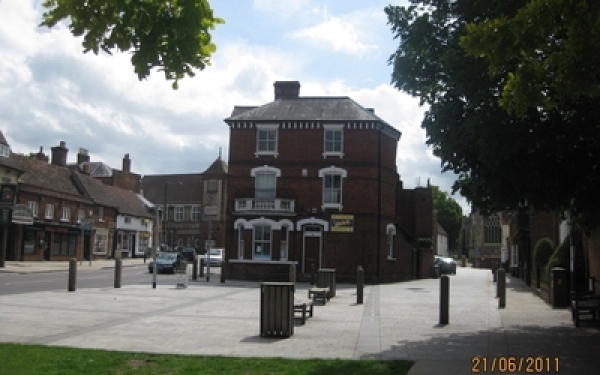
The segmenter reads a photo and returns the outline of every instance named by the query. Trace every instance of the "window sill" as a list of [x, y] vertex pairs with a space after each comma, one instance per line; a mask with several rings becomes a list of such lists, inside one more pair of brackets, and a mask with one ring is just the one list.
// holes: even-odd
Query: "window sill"
[[343, 159], [343, 158], [345, 154], [342, 152], [324, 152], [323, 154], [322, 152], [323, 159], [325, 159], [328, 157], [337, 157], [341, 159]]
[[341, 204], [323, 204], [321, 207], [322, 210], [329, 209], [336, 209], [340, 211], [343, 209], [343, 205]]
[[255, 151], [255, 157], [257, 158], [261, 156], [272, 156], [276, 158], [278, 157], [278, 152], [261, 152], [257, 151], [256, 153]]

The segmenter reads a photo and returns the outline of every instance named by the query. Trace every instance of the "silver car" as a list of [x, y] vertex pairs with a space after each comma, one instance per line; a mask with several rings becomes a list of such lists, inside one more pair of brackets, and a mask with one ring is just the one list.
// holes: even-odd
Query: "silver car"
[[204, 257], [205, 263], [206, 263], [210, 262], [210, 266], [216, 266], [220, 267], [222, 265], [224, 258], [224, 249], [220, 248], [211, 248]]

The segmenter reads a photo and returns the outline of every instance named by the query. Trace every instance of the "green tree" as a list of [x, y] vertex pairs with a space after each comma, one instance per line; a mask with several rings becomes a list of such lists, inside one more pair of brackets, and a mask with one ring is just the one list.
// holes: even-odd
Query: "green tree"
[[92, 51], [97, 54], [101, 51], [110, 54], [114, 51], [132, 51], [131, 61], [139, 80], [147, 78], [152, 69], [156, 67], [163, 71], [167, 80], [174, 80], [173, 86], [176, 90], [178, 81], [186, 76], [194, 76], [194, 68], [202, 70], [209, 64], [211, 55], [216, 51], [216, 47], [211, 41], [210, 31], [218, 24], [223, 23], [222, 19], [215, 17], [207, 0], [139, 0], [135, 1], [119, 0], [46, 0], [42, 5], [46, 9], [40, 26], [53, 27], [63, 19], [68, 19], [70, 32], [75, 36], [83, 36], [82, 45], [85, 53]]
[[467, 34], [461, 39], [461, 45], [472, 55], [487, 60], [492, 74], [503, 73], [505, 80], [500, 100], [502, 107], [513, 113], [522, 114], [532, 108], [537, 108], [542, 111], [569, 106], [571, 102], [581, 99], [600, 96], [600, 67], [597, 63], [600, 57], [600, 2], [593, 0], [529, 0], [510, 17], [506, 14], [483, 21], [467, 24]]
[[437, 210], [438, 222], [445, 230], [448, 236], [448, 244], [450, 252], [455, 252], [458, 248], [458, 239], [462, 224], [462, 207], [447, 193], [441, 191], [439, 187], [433, 185], [432, 189], [433, 205], [435, 210]]
[[[600, 157], [600, 100], [589, 89], [582, 89], [579, 93], [564, 97], [556, 94], [556, 89], [544, 91], [542, 96], [551, 96], [547, 104], [528, 92], [528, 74], [520, 75], [516, 82], [509, 77], [516, 76], [526, 59], [526, 53], [516, 53], [510, 41], [500, 40], [489, 48], [499, 51], [489, 60], [489, 51], [476, 50], [487, 43], [477, 25], [491, 25], [499, 19], [513, 19], [535, 0], [458, 0], [450, 2], [446, 0], [411, 0], [411, 6], [387, 6], [385, 10], [394, 36], [399, 42], [399, 47], [389, 60], [393, 67], [392, 82], [395, 87], [419, 98], [421, 103], [430, 105], [421, 124], [427, 133], [427, 143], [442, 162], [442, 170], [453, 170], [459, 176], [452, 187], [484, 214], [512, 209], [524, 201], [537, 210], [568, 211], [586, 228], [600, 222], [600, 176], [598, 164]], [[560, 74], [557, 70], [568, 61], [557, 61], [548, 65], [546, 72], [539, 74], [539, 82]], [[523, 106], [514, 106], [508, 98], [530, 98]], [[556, 87], [568, 87], [569, 75], [565, 73]], [[547, 7], [560, 6], [561, 0], [545, 1]], [[521, 35], [517, 29], [507, 26], [519, 41]], [[587, 46], [581, 45], [580, 51], [585, 57]], [[523, 26], [524, 31], [536, 27], [529, 21], [529, 27]], [[525, 88], [513, 92], [519, 84]], [[552, 33], [545, 28], [538, 33]], [[530, 36], [523, 35], [525, 44]], [[600, 52], [590, 51], [592, 57]], [[594, 85], [598, 86], [596, 74]], [[588, 30], [593, 34], [599, 31]]]

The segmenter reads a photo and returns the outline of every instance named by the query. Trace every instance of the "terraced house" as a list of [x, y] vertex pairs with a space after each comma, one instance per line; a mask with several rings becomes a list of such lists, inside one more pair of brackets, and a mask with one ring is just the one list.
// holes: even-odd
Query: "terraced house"
[[411, 279], [430, 276], [433, 256], [431, 248], [433, 221], [431, 189], [425, 186], [406, 190], [395, 165], [401, 132], [376, 115], [373, 109], [363, 107], [349, 97], [300, 97], [300, 83], [296, 81], [281, 81], [274, 84], [274, 101], [258, 106], [236, 106], [225, 121], [230, 130], [226, 239], [227, 274], [229, 278], [269, 280], [295, 265], [298, 278], [308, 278], [312, 268], [335, 268], [339, 279], [354, 280], [358, 266], [363, 266], [367, 280], [377, 282]]
[[7, 260], [19, 261], [84, 259], [132, 256], [149, 246], [152, 232], [152, 218], [137, 194], [131, 191], [105, 185], [88, 175], [86, 168], [72, 167], [67, 164], [68, 150], [64, 141], [53, 148], [49, 163], [42, 149], [35, 155], [28, 156], [13, 153], [2, 135], [7, 151], [0, 160], [0, 164], [13, 170], [14, 179], [3, 178], [3, 188], [15, 192], [11, 202], [6, 204], [6, 220], [3, 225], [1, 242], [2, 248], [2, 263]]

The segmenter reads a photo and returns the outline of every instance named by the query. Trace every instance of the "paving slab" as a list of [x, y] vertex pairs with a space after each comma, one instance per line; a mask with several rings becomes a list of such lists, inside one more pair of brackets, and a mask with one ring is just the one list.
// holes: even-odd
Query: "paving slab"
[[[0, 296], [0, 341], [114, 350], [180, 354], [255, 357], [373, 359], [393, 360], [404, 359], [416, 361], [410, 375], [441, 374], [499, 373], [511, 356], [516, 359], [545, 361], [558, 367], [560, 373], [593, 374], [600, 365], [600, 331], [592, 326], [573, 327], [569, 309], [554, 309], [535, 296], [521, 280], [508, 278], [506, 307], [500, 310], [490, 270], [459, 268], [457, 274], [450, 277], [450, 299], [449, 324], [439, 325], [440, 279], [433, 279], [365, 286], [363, 304], [356, 304], [356, 286], [349, 284], [338, 284], [337, 295], [324, 306], [314, 305], [314, 315], [303, 325], [296, 325], [291, 338], [268, 338], [260, 336], [260, 283], [237, 281], [190, 281], [188, 288], [160, 285], [155, 289], [148, 285], [124, 285], [120, 288], [79, 288], [76, 292], [56, 291]], [[296, 294], [304, 299], [310, 284], [297, 282]], [[31, 272], [44, 272], [43, 265], [29, 266]], [[110, 267], [114, 262], [97, 263], [96, 267]], [[129, 266], [141, 265], [132, 261]], [[553, 368], [542, 373], [552, 373]]]

